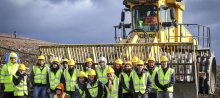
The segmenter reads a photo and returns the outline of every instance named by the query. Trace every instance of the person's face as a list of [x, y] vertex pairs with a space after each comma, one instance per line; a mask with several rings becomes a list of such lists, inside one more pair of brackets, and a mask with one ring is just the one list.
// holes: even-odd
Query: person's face
[[114, 73], [107, 73], [108, 80], [113, 80], [114, 79], [113, 74]]
[[87, 67], [88, 66], [92, 66], [93, 63], [91, 62], [86, 62]]
[[86, 64], [86, 69], [89, 70], [91, 69], [91, 65], [89, 63], [87, 66]]
[[54, 63], [53, 66], [53, 68], [57, 68], [58, 66], [58, 64]]
[[44, 65], [45, 61], [40, 59], [39, 61], [38, 59], [38, 65], [39, 63], [42, 67]]
[[106, 62], [103, 61], [99, 62], [99, 63], [101, 67], [105, 67], [105, 63]]
[[161, 66], [163, 69], [167, 68], [167, 62], [161, 62]]
[[84, 84], [84, 77], [79, 77], [79, 82], [82, 84]]
[[69, 70], [70, 69], [73, 69], [75, 67], [72, 65], [68, 65]]
[[89, 80], [94, 81], [95, 76], [94, 75], [90, 75], [88, 76]]
[[59, 94], [57, 95], [61, 94], [62, 91], [60, 90], [56, 90], [56, 94]]
[[130, 65], [126, 64], [124, 68], [126, 69], [124, 70], [130, 70], [131, 69]]
[[148, 64], [149, 68], [153, 68], [155, 66], [155, 62], [153, 61], [148, 61]]
[[16, 63], [16, 57], [10, 57], [11, 64], [12, 63]]
[[132, 62], [132, 65], [135, 67], [137, 64], [137, 62]]
[[139, 72], [142, 71], [143, 67], [143, 65], [137, 65], [138, 70]]
[[118, 69], [120, 69], [121, 66], [119, 64], [115, 64], [115, 68]]

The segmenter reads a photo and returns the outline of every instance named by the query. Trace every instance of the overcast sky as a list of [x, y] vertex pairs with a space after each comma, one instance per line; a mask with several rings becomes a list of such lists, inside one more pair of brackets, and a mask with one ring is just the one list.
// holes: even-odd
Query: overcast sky
[[[54, 42], [61, 43], [67, 43], [71, 44], [78, 43], [110, 43], [114, 42], [114, 30], [113, 26], [119, 24], [120, 19], [120, 15], [121, 9], [125, 6], [121, 5], [123, 0], [0, 0], [0, 33], [6, 33], [10, 34], [16, 30], [18, 35]], [[220, 0], [186, 0], [186, 8], [183, 19], [184, 23], [194, 23], [206, 25], [211, 27], [212, 39], [212, 48], [215, 52], [217, 58], [220, 58], [220, 52], [216, 51], [220, 48], [219, 44], [220, 40], [220, 34], [217, 29], [220, 27]]]

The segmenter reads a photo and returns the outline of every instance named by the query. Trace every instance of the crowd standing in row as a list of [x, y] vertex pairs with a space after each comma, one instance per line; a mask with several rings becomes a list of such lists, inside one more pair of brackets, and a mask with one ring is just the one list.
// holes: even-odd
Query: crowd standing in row
[[25, 71], [26, 71], [26, 66], [23, 64], [18, 64], [16, 60], [18, 58], [16, 53], [11, 52], [9, 61], [3, 65], [0, 76], [0, 82], [4, 93], [3, 98], [26, 98], [29, 94], [28, 89], [33, 88], [33, 98], [173, 98], [173, 87], [175, 83], [175, 76], [174, 69], [170, 68], [168, 64], [167, 65], [168, 60], [166, 56], [162, 56], [160, 59], [161, 66], [155, 66], [155, 57], [149, 57], [147, 61], [147, 66], [145, 66], [145, 62], [134, 56], [131, 61], [127, 61], [123, 63], [122, 59], [117, 59], [112, 66], [107, 65], [107, 61], [105, 57], [100, 57], [98, 60], [98, 66], [94, 66], [92, 58], [86, 58], [85, 65], [82, 70], [76, 68], [75, 61], [72, 59], [63, 59], [61, 63], [58, 58], [54, 58], [51, 63], [47, 64], [45, 61], [45, 57], [42, 55], [37, 58], [37, 64], [32, 66], [31, 74], [29, 75], [30, 81], [27, 80], [28, 76]]

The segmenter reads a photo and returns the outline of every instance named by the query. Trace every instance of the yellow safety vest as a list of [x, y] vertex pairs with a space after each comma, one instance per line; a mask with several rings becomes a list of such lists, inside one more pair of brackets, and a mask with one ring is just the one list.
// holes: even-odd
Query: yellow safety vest
[[4, 91], [6, 92], [10, 92], [14, 91], [13, 76], [13, 74], [14, 76], [17, 70], [18, 70], [18, 66], [19, 66], [17, 63], [13, 64], [9, 62], [9, 63], [3, 65], [1, 72], [1, 83], [4, 83], [4, 87], [5, 87]]
[[119, 82], [119, 77], [118, 79], [115, 75], [115, 79], [114, 77], [112, 88], [113, 86], [112, 92], [110, 92], [108, 86], [105, 85], [105, 87], [107, 91], [107, 97], [105, 98], [118, 98]]
[[[14, 96], [23, 96], [28, 95], [27, 82], [27, 76], [24, 76], [24, 80], [23, 78], [18, 85], [15, 85], [14, 90]], [[19, 76], [15, 75], [14, 75], [17, 79]]]
[[[131, 74], [133, 73], [130, 73], [129, 77], [128, 74], [127, 74], [123, 72], [122, 71], [122, 75], [124, 79], [124, 82], [127, 88], [129, 88], [129, 82], [132, 75]], [[128, 93], [128, 91], [123, 88], [122, 94], [123, 93]]]
[[[87, 83], [87, 88], [89, 92], [92, 97], [92, 98], [96, 98], [98, 95], [98, 82], [97, 82], [95, 83], [93, 84], [95, 85], [90, 85], [90, 83]], [[103, 96], [101, 95], [100, 95], [98, 96]]]
[[96, 70], [98, 75], [98, 79], [102, 84], [106, 84], [107, 82], [107, 68], [106, 66], [103, 72], [101, 72], [101, 67], [100, 67], [96, 68]]
[[141, 92], [139, 93], [144, 94], [147, 88], [147, 87], [146, 84], [147, 86], [148, 73], [143, 73], [142, 77], [139, 78], [139, 77], [135, 71], [133, 69], [132, 74], [132, 76], [134, 89], [136, 93]]
[[[64, 92], [62, 96], [62, 98], [65, 98], [65, 96], [69, 96], [69, 95]], [[57, 95], [55, 93], [54, 98], [57, 98]], [[68, 97], [68, 98], [69, 98], [70, 97]]]
[[49, 67], [46, 67], [49, 65], [45, 65], [43, 68], [43, 70], [41, 70], [39, 66], [33, 66], [34, 78], [34, 83], [48, 84], [47, 83], [47, 73], [49, 73]]
[[68, 70], [69, 69], [65, 69], [64, 71], [64, 75], [66, 82], [66, 91], [75, 91], [75, 86], [77, 81], [75, 80], [77, 80], [78, 70], [76, 69], [75, 68], [72, 76], [71, 76]]
[[[171, 76], [174, 72], [174, 70], [170, 68], [168, 68], [167, 73], [166, 71], [165, 75], [163, 71], [161, 67], [158, 71], [158, 78], [159, 82], [161, 85], [165, 85], [169, 83], [170, 81]], [[167, 92], [173, 92], [173, 86], [172, 86], [168, 88], [167, 87]], [[158, 89], [158, 90], [159, 91], [164, 91], [159, 88]]]
[[85, 91], [82, 91], [79, 87], [77, 83], [76, 88], [79, 92], [81, 97], [81, 98], [85, 98]]
[[156, 93], [158, 88], [155, 83], [155, 76], [158, 71], [159, 68], [156, 66], [153, 71], [151, 75], [149, 71], [148, 72], [148, 73], [151, 79], [152, 85], [152, 90], [150, 90], [154, 93]]
[[55, 73], [51, 71], [49, 76], [50, 84], [50, 88], [51, 90], [55, 90], [55, 89], [60, 82], [61, 77], [62, 73], [62, 69], [59, 69], [56, 73], [55, 75]]

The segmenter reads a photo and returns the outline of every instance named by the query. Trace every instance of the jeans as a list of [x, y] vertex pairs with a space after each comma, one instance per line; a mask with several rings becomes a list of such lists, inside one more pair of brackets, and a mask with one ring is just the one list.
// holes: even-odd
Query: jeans
[[46, 98], [46, 86], [34, 86], [33, 97], [34, 98]]
[[148, 98], [148, 94], [147, 93], [143, 94], [138, 93], [134, 93], [133, 98]]
[[173, 98], [173, 93], [165, 92], [159, 92], [158, 94], [158, 98]]
[[131, 93], [123, 93], [122, 95], [123, 97], [121, 98], [133, 98], [133, 94]]
[[55, 93], [51, 92], [49, 95], [49, 98], [54, 98]]
[[157, 98], [157, 93], [148, 93], [148, 98]]

